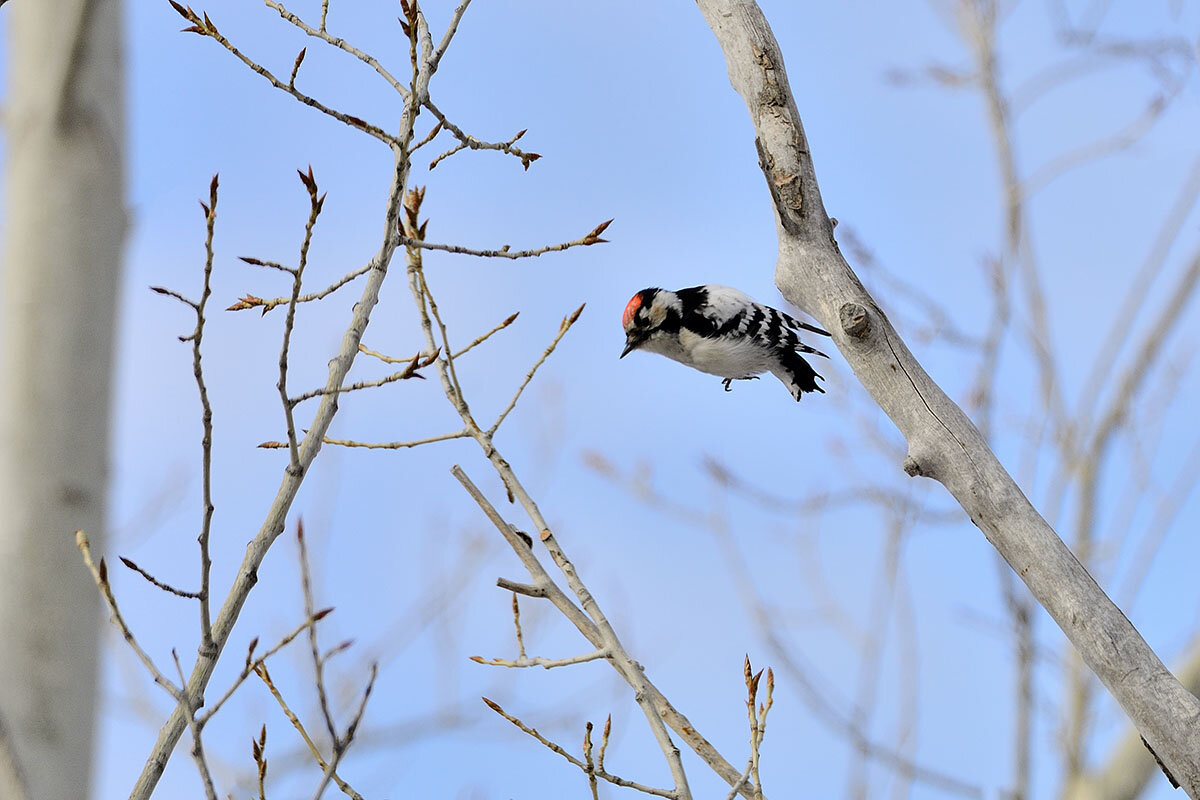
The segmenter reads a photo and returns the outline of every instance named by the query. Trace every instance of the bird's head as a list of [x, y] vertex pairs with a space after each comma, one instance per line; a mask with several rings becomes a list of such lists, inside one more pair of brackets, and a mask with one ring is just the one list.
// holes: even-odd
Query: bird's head
[[627, 304], [623, 314], [622, 321], [626, 337], [626, 343], [620, 358], [643, 346], [656, 332], [660, 331], [669, 318], [675, 294], [658, 288], [647, 288], [636, 293]]

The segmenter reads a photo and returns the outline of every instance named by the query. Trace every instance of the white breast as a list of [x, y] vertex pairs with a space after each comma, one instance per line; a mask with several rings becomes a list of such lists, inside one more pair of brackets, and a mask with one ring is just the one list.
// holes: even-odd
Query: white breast
[[769, 369], [774, 360], [769, 352], [752, 340], [741, 338], [721, 338], [717, 339], [701, 337], [683, 328], [680, 332], [679, 341], [682, 357], [664, 353], [703, 372], [727, 378], [745, 378], [760, 374]]

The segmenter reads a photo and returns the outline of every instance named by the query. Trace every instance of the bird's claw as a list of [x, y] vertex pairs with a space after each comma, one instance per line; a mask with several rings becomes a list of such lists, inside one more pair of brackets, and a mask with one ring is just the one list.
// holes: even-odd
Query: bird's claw
[[749, 376], [741, 378], [728, 378], [722, 379], [721, 383], [724, 385], [724, 389], [727, 393], [731, 391], [731, 383], [735, 380], [757, 380], [761, 376]]

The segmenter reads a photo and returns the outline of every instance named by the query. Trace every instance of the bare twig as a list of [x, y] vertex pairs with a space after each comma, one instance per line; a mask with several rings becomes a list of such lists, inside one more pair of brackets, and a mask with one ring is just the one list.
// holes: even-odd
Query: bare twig
[[[188, 723], [193, 739], [193, 745], [191, 753], [201, 777], [207, 800], [217, 800], [217, 797], [211, 774], [204, 752], [202, 741], [202, 727], [195, 716], [196, 709], [195, 700], [189, 697], [187, 701], [188, 705]], [[177, 652], [172, 648], [172, 655], [181, 686], [186, 685], [186, 681]]]
[[603, 231], [613, 220], [603, 223], [584, 236], [572, 241], [525, 250], [512, 250], [505, 246], [499, 249], [473, 249], [458, 245], [428, 242], [403, 235], [398, 236], [398, 244], [411, 248], [419, 248], [473, 256], [477, 257], [519, 259], [539, 256], [546, 253], [563, 251], [573, 247], [588, 246], [609, 241], [599, 237], [599, 233]]
[[389, 356], [380, 352], [371, 349], [360, 343], [359, 348], [359, 352], [368, 355], [388, 364], [407, 364], [411, 362], [423, 359], [423, 363], [417, 365], [422, 368], [432, 362], [437, 357], [438, 351], [429, 356], [425, 356], [420, 352], [411, 357], [399, 357]]
[[[364, 442], [326, 437], [324, 443], [338, 446], [369, 449], [405, 449], [436, 442], [468, 437], [470, 433], [466, 431], [456, 431], [449, 433], [436, 435], [415, 440], [390, 442]], [[278, 443], [265, 443], [258, 447], [275, 446], [283, 446]]]
[[478, 337], [453, 355], [455, 359], [459, 358], [475, 347], [483, 343], [493, 335], [512, 324], [518, 316], [520, 312], [516, 312], [511, 315], [492, 329]]
[[266, 726], [264, 722], [261, 728], [259, 739], [252, 739], [252, 756], [256, 766], [256, 770], [259, 800], [266, 800], [266, 795], [265, 786], [267, 770], [267, 760], [265, 756], [266, 734]]
[[387, 70], [382, 65], [376, 58], [351, 45], [343, 39], [329, 34], [325, 26], [325, 19], [328, 8], [327, 0], [323, 1], [320, 28], [313, 28], [276, 0], [264, 0], [265, 4], [279, 13], [282, 18], [303, 31], [308, 35], [319, 39], [353, 56], [371, 67], [395, 90], [405, 98], [409, 95], [407, 88]]
[[[612, 654], [609, 659], [621, 676], [635, 688], [635, 696], [647, 717], [654, 712], [652, 723], [660, 718], [673, 728], [720, 777], [731, 784], [738, 779], [738, 773], [695, 728], [687, 718], [678, 712], [651, 682], [623, 648], [589, 592], [578, 578], [573, 565], [568, 561], [548, 528], [543, 528], [541, 538], [578, 598], [587, 610], [586, 614], [568, 598], [549, 576], [528, 545], [519, 537], [515, 528], [503, 520], [492, 505], [457, 465], [451, 471], [504, 537], [530, 573], [537, 587], [545, 591], [545, 597], [561, 611], [594, 646], [611, 648]], [[488, 457], [495, 467], [499, 461], [502, 478], [528, 511], [537, 508], [494, 447]], [[656, 734], [663, 749], [678, 758], [678, 750], [661, 743], [661, 734]], [[685, 777], [683, 783], [676, 779], [676, 792], [682, 790], [690, 796]], [[520, 585], [506, 580], [501, 587], [516, 591]], [[742, 792], [748, 798], [753, 797], [747, 789]], [[649, 702], [649, 711], [642, 702]], [[541, 522], [539, 513], [535, 523]]]
[[[333, 756], [325, 767], [321, 782], [313, 796], [313, 800], [319, 800], [326, 786], [336, 773], [336, 769], [345, 753], [355, 740], [357, 730], [365, 714], [366, 706], [373, 689], [378, 673], [378, 665], [373, 663], [370, 667], [370, 674], [360, 700], [359, 705], [347, 728], [346, 733], [339, 739], [335, 740]], [[337, 782], [342, 791], [354, 800], [363, 800], [361, 796], [343, 781], [338, 778]]]
[[[732, 83], [747, 104], [758, 143], [760, 162], [773, 202], [780, 252], [775, 275], [783, 296], [835, 330], [835, 342], [866, 389], [903, 434], [909, 451], [902, 465], [907, 475], [929, 477], [943, 484], [1012, 567], [1124, 709], [1170, 771], [1192, 793], [1200, 793], [1200, 733], [1190, 721], [1200, 715], [1200, 702], [1178, 682], [1025, 496], [965, 414], [927, 374], [850, 269], [832, 238], [832, 222], [824, 211], [811, 150], [787, 78], [779, 45], [754, 0], [697, 0], [699, 6], [722, 48]], [[1053, 369], [1045, 369], [1050, 413], [1058, 413]], [[1026, 291], [1032, 291], [1034, 270], [1026, 266]], [[1035, 328], [1041, 329], [1038, 312], [1033, 310]]]
[[559, 745], [538, 732], [536, 728], [529, 727], [518, 718], [509, 714], [498, 704], [486, 697], [482, 697], [483, 702], [496, 713], [506, 719], [516, 727], [587, 774], [621, 787], [630, 788], [643, 793], [655, 796], [675, 799], [681, 797], [677, 792], [648, 786], [613, 775], [604, 770], [602, 766], [594, 766], [589, 771], [589, 765], [572, 755]]
[[[398, 381], [414, 378], [424, 379], [424, 377], [415, 371], [421, 366], [415, 356], [405, 369], [376, 380], [362, 381], [338, 387], [333, 393], [346, 393], [369, 388], [375, 388]], [[303, 393], [290, 399], [293, 406], [310, 399], [328, 394], [331, 390], [320, 388]]]
[[547, 669], [584, 663], [606, 658], [610, 655], [607, 649], [601, 648], [588, 653], [560, 659], [549, 659], [541, 657], [527, 657], [523, 655], [516, 660], [496, 659], [488, 659], [478, 656], [471, 656], [470, 660], [480, 664], [518, 668], [540, 666]]
[[198, 718], [202, 726], [207, 723], [233, 695], [250, 674], [254, 674], [257, 667], [265, 665], [266, 661], [281, 650], [307, 629], [311, 627], [333, 611], [331, 607], [317, 612], [279, 640], [276, 644], [257, 658], [253, 656], [258, 642], [257, 638], [253, 639], [248, 647], [244, 667], [230, 686], [215, 703], [211, 704], [207, 711]]
[[[312, 302], [327, 297], [338, 289], [374, 268], [372, 261], [344, 275], [325, 289], [317, 292], [300, 295], [295, 299], [296, 303]], [[269, 300], [246, 294], [226, 310], [237, 311], [261, 307], [263, 315], [280, 305], [291, 303], [291, 297], [278, 297]], [[279, 268], [290, 273], [294, 270], [282, 266]], [[267, 264], [256, 260], [250, 263]]]
[[437, 47], [428, 57], [427, 62], [431, 72], [436, 72], [441, 60], [449, 46], [455, 34], [463, 16], [472, 0], [461, 0], [453, 12], [444, 34]]
[[139, 574], [153, 585], [162, 590], [180, 597], [191, 599], [199, 599], [201, 596], [200, 592], [194, 592], [179, 589], [164, 582], [156, 578], [148, 572], [131, 560], [125, 557], [120, 557], [120, 559], [125, 566]]
[[1156, 96], [1147, 105], [1139, 115], [1120, 130], [1109, 136], [1079, 147], [1058, 156], [1032, 173], [1025, 183], [1026, 196], [1032, 197], [1065, 173], [1109, 155], [1115, 154], [1132, 146], [1145, 136], [1161, 118], [1175, 96], [1183, 87], [1182, 82], [1172, 94]]
[[[361, 796], [336, 773], [336, 764], [331, 760], [327, 761], [323, 756], [300, 719], [290, 707], [273, 681], [265, 664], [258, 664], [253, 671], [267, 687], [285, 715], [303, 740], [314, 760], [323, 771], [323, 783], [331, 779], [348, 796], [357, 800], [362, 800]], [[338, 739], [335, 732], [333, 741], [337, 743]], [[335, 754], [337, 748], [335, 743]]]
[[[297, 171], [310, 197], [310, 213], [305, 226], [297, 267], [293, 276], [292, 290], [285, 319], [279, 361], [279, 378], [277, 384], [285, 416], [287, 439], [290, 455], [290, 467], [294, 472], [300, 469], [299, 447], [295, 431], [294, 408], [298, 402], [288, 398], [287, 381], [290, 342], [295, 320], [296, 309], [315, 225], [323, 207], [324, 195], [318, 195], [318, 188], [310, 165], [307, 174], [302, 171]], [[341, 390], [340, 386], [330, 390], [335, 392]]]
[[101, 559], [98, 566], [93, 560], [88, 539], [83, 531], [79, 529], [76, 533], [76, 543], [82, 554], [85, 564], [91, 573], [109, 608], [112, 621], [130, 647], [138, 657], [156, 682], [166, 690], [173, 698], [182, 703], [183, 695], [181, 689], [166, 678], [139, 644], [122, 616], [108, 579], [105, 561]]
[[180, 15], [191, 24], [185, 31], [199, 34], [213, 39], [252, 70], [262, 76], [276, 88], [292, 96], [297, 100], [351, 127], [359, 130], [393, 147], [400, 144], [399, 138], [357, 117], [330, 107], [277, 78], [273, 73], [247, 56], [222, 35], [206, 14], [202, 16], [188, 7], [171, 0], [171, 4]]
[[534, 586], [513, 581], [503, 578], [498, 578], [496, 582], [497, 586], [510, 591], [514, 593], [535, 598], [543, 598], [547, 597], [547, 590], [540, 586]]
[[593, 729], [593, 724], [587, 720], [585, 727], [585, 733], [583, 743], [583, 749], [585, 768], [585, 772], [589, 782], [589, 786], [593, 800], [599, 800], [598, 787], [595, 771], [595, 765], [592, 754], [593, 747], [591, 737]]
[[1167, 255], [1177, 240], [1200, 194], [1200, 156], [1193, 163], [1145, 258], [1124, 294], [1120, 309], [1113, 315], [1110, 329], [1098, 351], [1081, 393], [1081, 416], [1085, 430], [1107, 377], [1111, 375], [1117, 360], [1115, 356], [1127, 340], [1148, 292], [1165, 263]]
[[[212, 518], [215, 510], [212, 498], [212, 480], [213, 414], [203, 373], [201, 346], [205, 323], [205, 310], [211, 294], [211, 279], [214, 257], [213, 245], [218, 197], [218, 175], [214, 174], [210, 184], [209, 204], [200, 204], [204, 210], [206, 226], [204, 278], [201, 298], [196, 308], [197, 323], [191, 338], [193, 353], [193, 371], [202, 407], [202, 501], [203, 505], [201, 528], [198, 538], [201, 566], [201, 582], [199, 594], [201, 625], [201, 650], [212, 655], [216, 649], [213, 641], [210, 606], [210, 587], [211, 559], [209, 545]], [[200, 747], [197, 730], [196, 747]]]
[[[474, 150], [493, 150], [503, 152], [519, 159], [527, 171], [531, 163], [541, 158], [541, 154], [522, 151], [514, 145], [524, 132], [524, 130], [507, 142], [495, 143], [483, 141], [466, 133], [460, 128], [448, 120], [436, 105], [427, 99], [424, 105], [434, 116], [442, 127], [453, 135], [464, 147]], [[435, 161], [431, 168], [437, 163]]]
[[[337, 742], [337, 732], [329, 706], [324, 677], [324, 659], [320, 657], [316, 627], [311, 625], [308, 629], [308, 637], [314, 670], [314, 682], [318, 693], [319, 703], [331, 740]], [[298, 549], [298, 556], [305, 616], [311, 618], [314, 612], [314, 600], [310, 567], [302, 519], [297, 521], [296, 537]]]
[[[213, 625], [214, 655], [199, 657], [185, 689], [194, 697], [201, 698], [211, 678], [219, 656], [258, 577], [258, 570], [272, 544], [284, 529], [284, 521], [309, 468], [319, 452], [337, 410], [336, 393], [323, 396], [299, 452], [298, 469], [289, 463], [278, 491], [258, 531], [247, 546], [245, 557]], [[329, 363], [329, 379], [325, 387], [331, 391], [342, 385], [353, 363], [357, 348], [378, 299], [381, 286], [396, 247], [394, 232], [399, 221], [401, 203], [411, 167], [406, 149], [411, 142], [419, 109], [428, 97], [429, 70], [417, 70], [395, 136], [383, 133], [383, 140], [392, 145], [392, 170], [382, 222], [383, 237], [367, 269], [368, 277], [359, 300], [354, 306], [339, 348]], [[146, 800], [153, 791], [186, 724], [184, 707], [179, 703], [161, 729], [144, 767], [131, 793], [131, 800]], [[316, 102], [291, 90], [284, 89], [301, 101], [313, 106]], [[357, 120], [377, 137], [382, 131]], [[273, 85], [284, 88], [273, 76], [269, 77]], [[243, 57], [243, 61], [254, 69], [256, 65]], [[325, 114], [331, 109], [315, 104]], [[188, 21], [199, 19], [192, 11]], [[261, 67], [254, 70], [268, 75]]]
[[518, 646], [518, 658], [522, 659], [526, 657], [526, 653], [520, 621], [520, 609], [517, 592], [512, 592], [512, 606], [516, 639]]
[[531, 381], [539, 368], [552, 353], [564, 336], [578, 319], [584, 309], [585, 303], [563, 319], [557, 334], [550, 344], [531, 368], [507, 405], [486, 433], [489, 438], [493, 436], [505, 419], [514, 408], [525, 389]]

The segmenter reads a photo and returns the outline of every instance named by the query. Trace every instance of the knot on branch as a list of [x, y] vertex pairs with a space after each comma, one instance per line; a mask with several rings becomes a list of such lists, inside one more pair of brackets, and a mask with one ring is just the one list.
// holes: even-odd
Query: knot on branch
[[920, 462], [912, 455], [908, 455], [903, 462], [902, 467], [906, 474], [912, 477], [916, 477], [926, 475]]
[[840, 307], [839, 314], [839, 323], [846, 334], [855, 338], [864, 338], [870, 327], [869, 315], [865, 307], [855, 302], [847, 302]]

